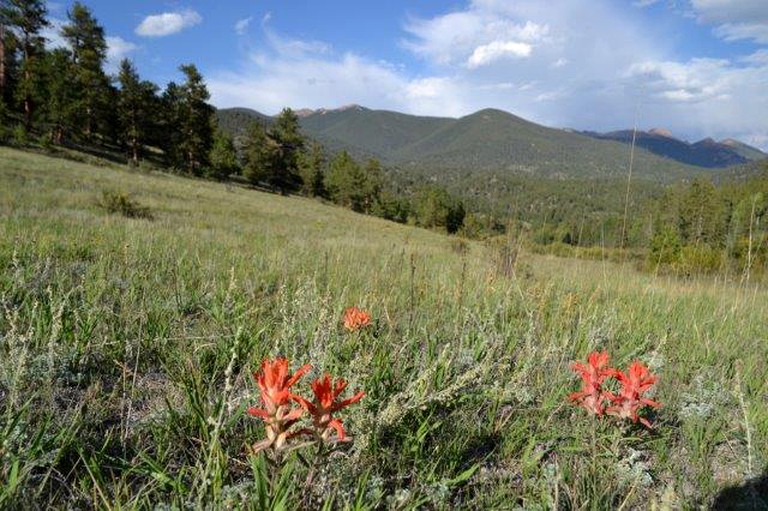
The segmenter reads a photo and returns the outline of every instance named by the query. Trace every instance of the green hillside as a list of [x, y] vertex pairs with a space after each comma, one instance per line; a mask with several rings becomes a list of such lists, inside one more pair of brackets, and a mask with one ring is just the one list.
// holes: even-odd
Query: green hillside
[[[544, 127], [499, 110], [487, 109], [459, 119], [413, 116], [394, 112], [371, 110], [357, 105], [336, 110], [321, 110], [302, 117], [301, 124], [306, 134], [324, 144], [331, 150], [347, 149], [357, 157], [375, 157], [412, 175], [435, 178], [441, 181], [453, 180], [460, 176], [482, 179], [493, 175], [508, 176], [522, 175], [551, 178], [600, 178], [624, 176], [627, 172], [629, 156], [628, 148], [620, 142], [600, 140], [569, 131]], [[702, 173], [703, 169], [690, 166], [638, 149], [635, 154], [634, 171], [639, 178], [668, 182]], [[219, 110], [220, 123], [236, 133], [243, 131], [248, 117], [242, 115], [246, 110]], [[260, 113], [250, 111], [255, 119], [263, 118]]]
[[[572, 132], [544, 127], [499, 110], [487, 109], [459, 119], [419, 117], [354, 107], [336, 111], [315, 113], [302, 118], [302, 126], [309, 135], [318, 138], [329, 137], [354, 149], [378, 155], [386, 162], [414, 173], [436, 177], [440, 180], [455, 178], [456, 173], [480, 178], [491, 175], [529, 175], [539, 177], [570, 178], [618, 177], [627, 173], [629, 154], [625, 145], [616, 142], [597, 140]], [[638, 177], [662, 181], [670, 181], [699, 173], [701, 169], [656, 156], [644, 150], [637, 150], [634, 170]]]
[[446, 118], [413, 116], [396, 112], [368, 109], [358, 106], [353, 106], [348, 108], [315, 113], [302, 118], [302, 127], [308, 134], [326, 137], [343, 142], [354, 148], [359, 148], [380, 156], [385, 160], [397, 159], [398, 152], [439, 130], [452, 124], [454, 119]]
[[[768, 412], [762, 403], [767, 379], [768, 296], [761, 285], [661, 277], [605, 261], [576, 261], [520, 253], [518, 240], [506, 238], [480, 244], [388, 222], [302, 198], [263, 193], [231, 185], [110, 166], [95, 167], [0, 147], [0, 482], [0, 509], [166, 508], [231, 509], [505, 509], [511, 505], [526, 509], [671, 509], [764, 506], [758, 474], [768, 458]], [[246, 411], [261, 404], [254, 376], [265, 359], [288, 356], [291, 372], [308, 363], [315, 367], [290, 390], [307, 396], [310, 381], [328, 372], [349, 382], [339, 399], [364, 391], [361, 402], [335, 412], [352, 441], [326, 445], [332, 454], [288, 441], [298, 451], [252, 453], [265, 436], [264, 422]], [[596, 350], [608, 350], [611, 366], [624, 368], [638, 358], [659, 378], [650, 395], [663, 406], [639, 411], [654, 428], [614, 416], [595, 417], [567, 400], [581, 385], [570, 364]], [[342, 312], [353, 304], [370, 312], [373, 325], [353, 333], [341, 327]]]

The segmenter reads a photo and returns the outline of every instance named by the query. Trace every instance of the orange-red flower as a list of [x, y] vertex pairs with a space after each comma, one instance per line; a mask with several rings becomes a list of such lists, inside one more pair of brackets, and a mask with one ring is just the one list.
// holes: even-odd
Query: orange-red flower
[[371, 315], [365, 311], [353, 306], [345, 310], [343, 317], [343, 325], [349, 332], [359, 330], [371, 324]]
[[248, 414], [264, 419], [267, 437], [264, 441], [257, 443], [253, 449], [257, 451], [272, 446], [276, 449], [282, 448], [287, 440], [291, 435], [289, 429], [303, 413], [302, 408], [294, 407], [292, 401], [296, 396], [289, 390], [305, 373], [311, 369], [311, 365], [305, 365], [298, 369], [293, 375], [289, 375], [289, 363], [287, 359], [279, 357], [272, 361], [265, 359], [262, 364], [260, 373], [253, 373], [260, 389], [263, 408], [249, 407]]
[[325, 441], [331, 440], [332, 431], [336, 432], [335, 441], [345, 441], [347, 437], [341, 420], [333, 417], [333, 414], [345, 407], [357, 402], [366, 394], [361, 391], [349, 398], [338, 401], [339, 397], [346, 388], [348, 383], [342, 378], [338, 378], [335, 383], [327, 372], [323, 378], [315, 380], [311, 385], [315, 400], [311, 402], [299, 396], [293, 398], [298, 402], [309, 412], [313, 419], [314, 433], [320, 440]]
[[630, 419], [634, 422], [640, 422], [646, 426], [651, 427], [650, 422], [646, 419], [638, 416], [638, 410], [646, 405], [656, 408], [661, 407], [660, 403], [642, 396], [656, 383], [657, 379], [642, 362], [635, 360], [630, 366], [626, 374], [621, 371], [617, 371], [615, 376], [622, 386], [620, 393], [616, 395], [611, 394], [609, 398], [614, 404], [607, 409], [606, 413], [617, 417]]
[[569, 395], [569, 399], [575, 402], [589, 411], [599, 416], [603, 414], [605, 410], [603, 403], [608, 401], [609, 397], [602, 389], [603, 382], [608, 378], [616, 374], [616, 370], [607, 366], [610, 357], [606, 350], [602, 353], [594, 352], [588, 355], [587, 364], [576, 362], [572, 364], [572, 370], [580, 375], [582, 379], [582, 389]]

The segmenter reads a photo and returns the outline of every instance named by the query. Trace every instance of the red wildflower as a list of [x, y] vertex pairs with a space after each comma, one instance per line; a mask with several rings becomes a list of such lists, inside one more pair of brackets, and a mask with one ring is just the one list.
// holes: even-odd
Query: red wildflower
[[594, 352], [588, 355], [587, 364], [576, 362], [572, 364], [572, 370], [580, 375], [582, 379], [582, 389], [569, 395], [569, 399], [593, 413], [600, 416], [604, 413], [603, 401], [609, 401], [609, 396], [602, 390], [602, 385], [605, 379], [615, 375], [617, 371], [607, 366], [610, 357], [606, 350], [602, 353]]
[[367, 312], [356, 307], [351, 307], [346, 309], [343, 315], [343, 325], [350, 332], [359, 330], [371, 324], [371, 315]]
[[332, 431], [336, 432], [336, 441], [346, 441], [346, 434], [341, 420], [332, 416], [336, 412], [359, 401], [366, 394], [361, 391], [349, 398], [340, 401], [336, 400], [346, 388], [348, 383], [341, 377], [334, 382], [327, 372], [322, 379], [315, 380], [311, 385], [315, 398], [313, 403], [299, 396], [294, 397], [312, 416], [315, 435], [323, 441], [328, 441], [331, 437]]
[[254, 450], [260, 450], [272, 446], [279, 450], [290, 436], [288, 430], [297, 420], [304, 411], [300, 408], [295, 408], [290, 400], [296, 397], [289, 390], [305, 373], [311, 369], [311, 365], [305, 365], [298, 369], [293, 375], [289, 375], [289, 361], [284, 358], [276, 358], [273, 362], [268, 359], [263, 360], [260, 373], [253, 373], [260, 389], [263, 408], [249, 407], [248, 413], [264, 420], [266, 426], [267, 439], [254, 445]]
[[646, 405], [657, 408], [662, 404], [642, 396], [656, 383], [658, 377], [650, 373], [648, 368], [641, 362], [636, 360], [631, 364], [627, 373], [617, 371], [615, 376], [622, 386], [620, 393], [616, 396], [611, 394], [608, 398], [615, 404], [607, 409], [605, 413], [622, 418], [628, 418], [635, 422], [640, 422], [646, 426], [651, 427], [650, 422], [646, 419], [638, 416], [638, 410]]

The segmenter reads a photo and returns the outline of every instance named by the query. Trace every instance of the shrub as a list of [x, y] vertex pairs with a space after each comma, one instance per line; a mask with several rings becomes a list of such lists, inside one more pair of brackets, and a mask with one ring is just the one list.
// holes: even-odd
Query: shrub
[[148, 208], [141, 205], [127, 195], [121, 192], [109, 191], [104, 191], [99, 205], [109, 213], [120, 214], [128, 218], [136, 218], [152, 220], [153, 216]]

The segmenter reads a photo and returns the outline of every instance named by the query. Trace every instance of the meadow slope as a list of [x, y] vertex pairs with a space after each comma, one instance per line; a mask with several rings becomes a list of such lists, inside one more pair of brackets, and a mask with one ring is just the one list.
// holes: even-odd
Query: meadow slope
[[[0, 508], [119, 508], [327, 509], [675, 509], [739, 503], [760, 510], [768, 452], [768, 294], [764, 288], [713, 280], [682, 281], [638, 273], [628, 266], [518, 254], [515, 240], [474, 243], [361, 215], [303, 198], [283, 197], [220, 184], [114, 167], [96, 167], [0, 147]], [[288, 356], [294, 369], [305, 363], [348, 379], [350, 391], [365, 390], [366, 397], [344, 411], [345, 426], [352, 437], [307, 486], [306, 469], [297, 456], [289, 456], [270, 500], [265, 494], [265, 463], [246, 448], [265, 436], [261, 422], [244, 411], [259, 401], [252, 375], [265, 357]], [[654, 429], [592, 416], [566, 399], [580, 384], [569, 365], [595, 350], [609, 350], [617, 367], [639, 358], [660, 377], [654, 397], [664, 405], [650, 416]], [[370, 328], [350, 334], [340, 327], [341, 312], [352, 304], [367, 309], [375, 320]], [[108, 197], [128, 197], [152, 216], [132, 219], [103, 207]]]

